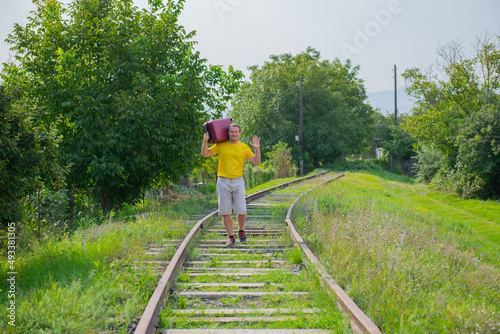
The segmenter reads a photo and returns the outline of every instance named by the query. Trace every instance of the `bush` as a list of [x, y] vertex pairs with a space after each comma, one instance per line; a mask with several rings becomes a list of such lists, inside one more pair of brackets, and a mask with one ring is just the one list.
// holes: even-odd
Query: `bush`
[[430, 183], [433, 178], [441, 167], [441, 161], [442, 157], [440, 153], [436, 150], [423, 146], [417, 153], [417, 162], [414, 166], [414, 170], [417, 176], [416, 181], [423, 183]]
[[271, 180], [274, 179], [275, 174], [275, 170], [271, 167], [265, 168], [265, 165], [261, 167], [262, 166], [254, 166], [248, 163], [244, 166], [244, 173], [245, 185], [247, 189], [249, 189]]
[[[399, 161], [406, 161], [411, 159], [415, 154], [413, 146], [417, 141], [409, 135], [401, 126], [391, 125], [389, 126], [390, 132], [390, 140], [384, 141], [382, 147], [389, 152], [391, 156], [395, 159]], [[405, 117], [402, 117], [402, 121], [404, 122]]]
[[203, 194], [215, 193], [217, 188], [216, 184], [214, 183], [207, 183], [209, 184], [202, 185], [197, 188], [198, 191]]
[[38, 218], [38, 214], [40, 217], [40, 225], [41, 229], [54, 230], [66, 230], [71, 217], [67, 192], [63, 190], [53, 191], [47, 189], [43, 189], [38, 193], [30, 194], [23, 199], [21, 203], [22, 220], [27, 226], [33, 228], [37, 226]]
[[[275, 171], [275, 178], [285, 178], [295, 176], [297, 172], [297, 168], [292, 162], [292, 150], [287, 144], [280, 141], [279, 143], [273, 146], [273, 150], [265, 155], [268, 159], [267, 163], [270, 164]], [[267, 165], [265, 161], [264, 165]]]
[[[368, 159], [364, 160], [356, 159], [352, 159], [346, 158], [348, 159], [336, 161], [334, 164], [326, 164], [321, 168], [332, 169], [337, 171], [360, 170], [373, 170], [382, 171], [384, 170], [383, 166], [384, 162], [383, 159]], [[387, 165], [387, 158], [384, 163]]]
[[[105, 218], [99, 204], [94, 196], [92, 196], [92, 190], [77, 189], [73, 190], [50, 190], [44, 188], [40, 190], [39, 198], [40, 204], [38, 207], [38, 196], [36, 192], [32, 194], [25, 196], [19, 201], [19, 218], [17, 227], [20, 234], [19, 241], [20, 248], [28, 247], [35, 238], [47, 239], [53, 237], [58, 238], [64, 236], [64, 234], [73, 232], [79, 228], [102, 224]], [[40, 215], [40, 234], [38, 237], [38, 215]], [[3, 240], [0, 244], [1, 247]]]
[[457, 154], [444, 157], [438, 161], [438, 154], [424, 151], [419, 155], [418, 175], [421, 175], [422, 181], [427, 182], [432, 179], [431, 183], [441, 190], [453, 192], [465, 198], [494, 199], [500, 198], [500, 141], [496, 138], [500, 138], [500, 110], [490, 106], [484, 108], [479, 112], [470, 116], [460, 129], [456, 142]]
[[19, 91], [10, 89], [0, 86], [0, 188], [0, 225], [4, 227], [20, 219], [19, 210], [19, 202], [28, 194], [35, 192], [37, 188], [44, 184], [56, 188], [63, 187], [66, 170], [60, 165], [56, 157], [59, 144], [61, 140], [54, 124], [47, 128], [36, 123], [42, 112], [37, 113], [23, 104]]
[[500, 198], [500, 139], [500, 105], [495, 106], [491, 105], [483, 108], [480, 112], [471, 115], [460, 129], [458, 140], [458, 153], [456, 159], [456, 164], [453, 173], [453, 178], [456, 184], [456, 191], [462, 196], [468, 198], [475, 197], [484, 199], [487, 198]]

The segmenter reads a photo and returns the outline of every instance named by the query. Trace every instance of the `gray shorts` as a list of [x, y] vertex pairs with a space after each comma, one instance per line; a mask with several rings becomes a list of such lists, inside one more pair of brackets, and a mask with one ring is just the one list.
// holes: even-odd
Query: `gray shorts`
[[218, 179], [217, 186], [218, 204], [219, 216], [226, 215], [230, 215], [233, 208], [235, 214], [245, 214], [246, 212], [245, 190], [245, 186], [243, 177], [233, 178], [235, 179], [220, 177]]

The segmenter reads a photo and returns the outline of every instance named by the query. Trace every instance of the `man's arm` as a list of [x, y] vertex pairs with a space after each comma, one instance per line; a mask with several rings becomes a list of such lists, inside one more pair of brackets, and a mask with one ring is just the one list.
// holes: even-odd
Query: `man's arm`
[[201, 150], [201, 155], [204, 157], [208, 157], [213, 155], [214, 154], [208, 147], [209, 134], [206, 132], [205, 131], [204, 138]]
[[261, 164], [260, 142], [260, 138], [256, 136], [253, 136], [253, 142], [249, 144], [253, 147], [254, 147], [255, 153], [252, 157], [249, 158], [249, 162], [250, 161], [255, 165], [257, 166]]

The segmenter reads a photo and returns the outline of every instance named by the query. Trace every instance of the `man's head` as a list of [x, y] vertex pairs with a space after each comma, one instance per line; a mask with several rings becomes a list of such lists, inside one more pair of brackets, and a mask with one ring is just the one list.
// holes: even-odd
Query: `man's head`
[[239, 141], [239, 137], [241, 133], [241, 129], [239, 125], [235, 124], [231, 124], [228, 128], [227, 133], [228, 131], [229, 142], [233, 143], [237, 143]]

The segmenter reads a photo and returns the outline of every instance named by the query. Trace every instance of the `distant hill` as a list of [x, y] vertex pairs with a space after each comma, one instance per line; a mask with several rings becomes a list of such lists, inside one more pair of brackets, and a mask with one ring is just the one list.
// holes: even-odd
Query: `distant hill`
[[[368, 92], [368, 102], [374, 109], [379, 108], [381, 113], [385, 114], [389, 113], [394, 114], [394, 93], [391, 89], [386, 91], [384, 91], [373, 93]], [[413, 104], [411, 97], [406, 94], [402, 89], [398, 89], [397, 99], [398, 109], [398, 114], [409, 114]]]

